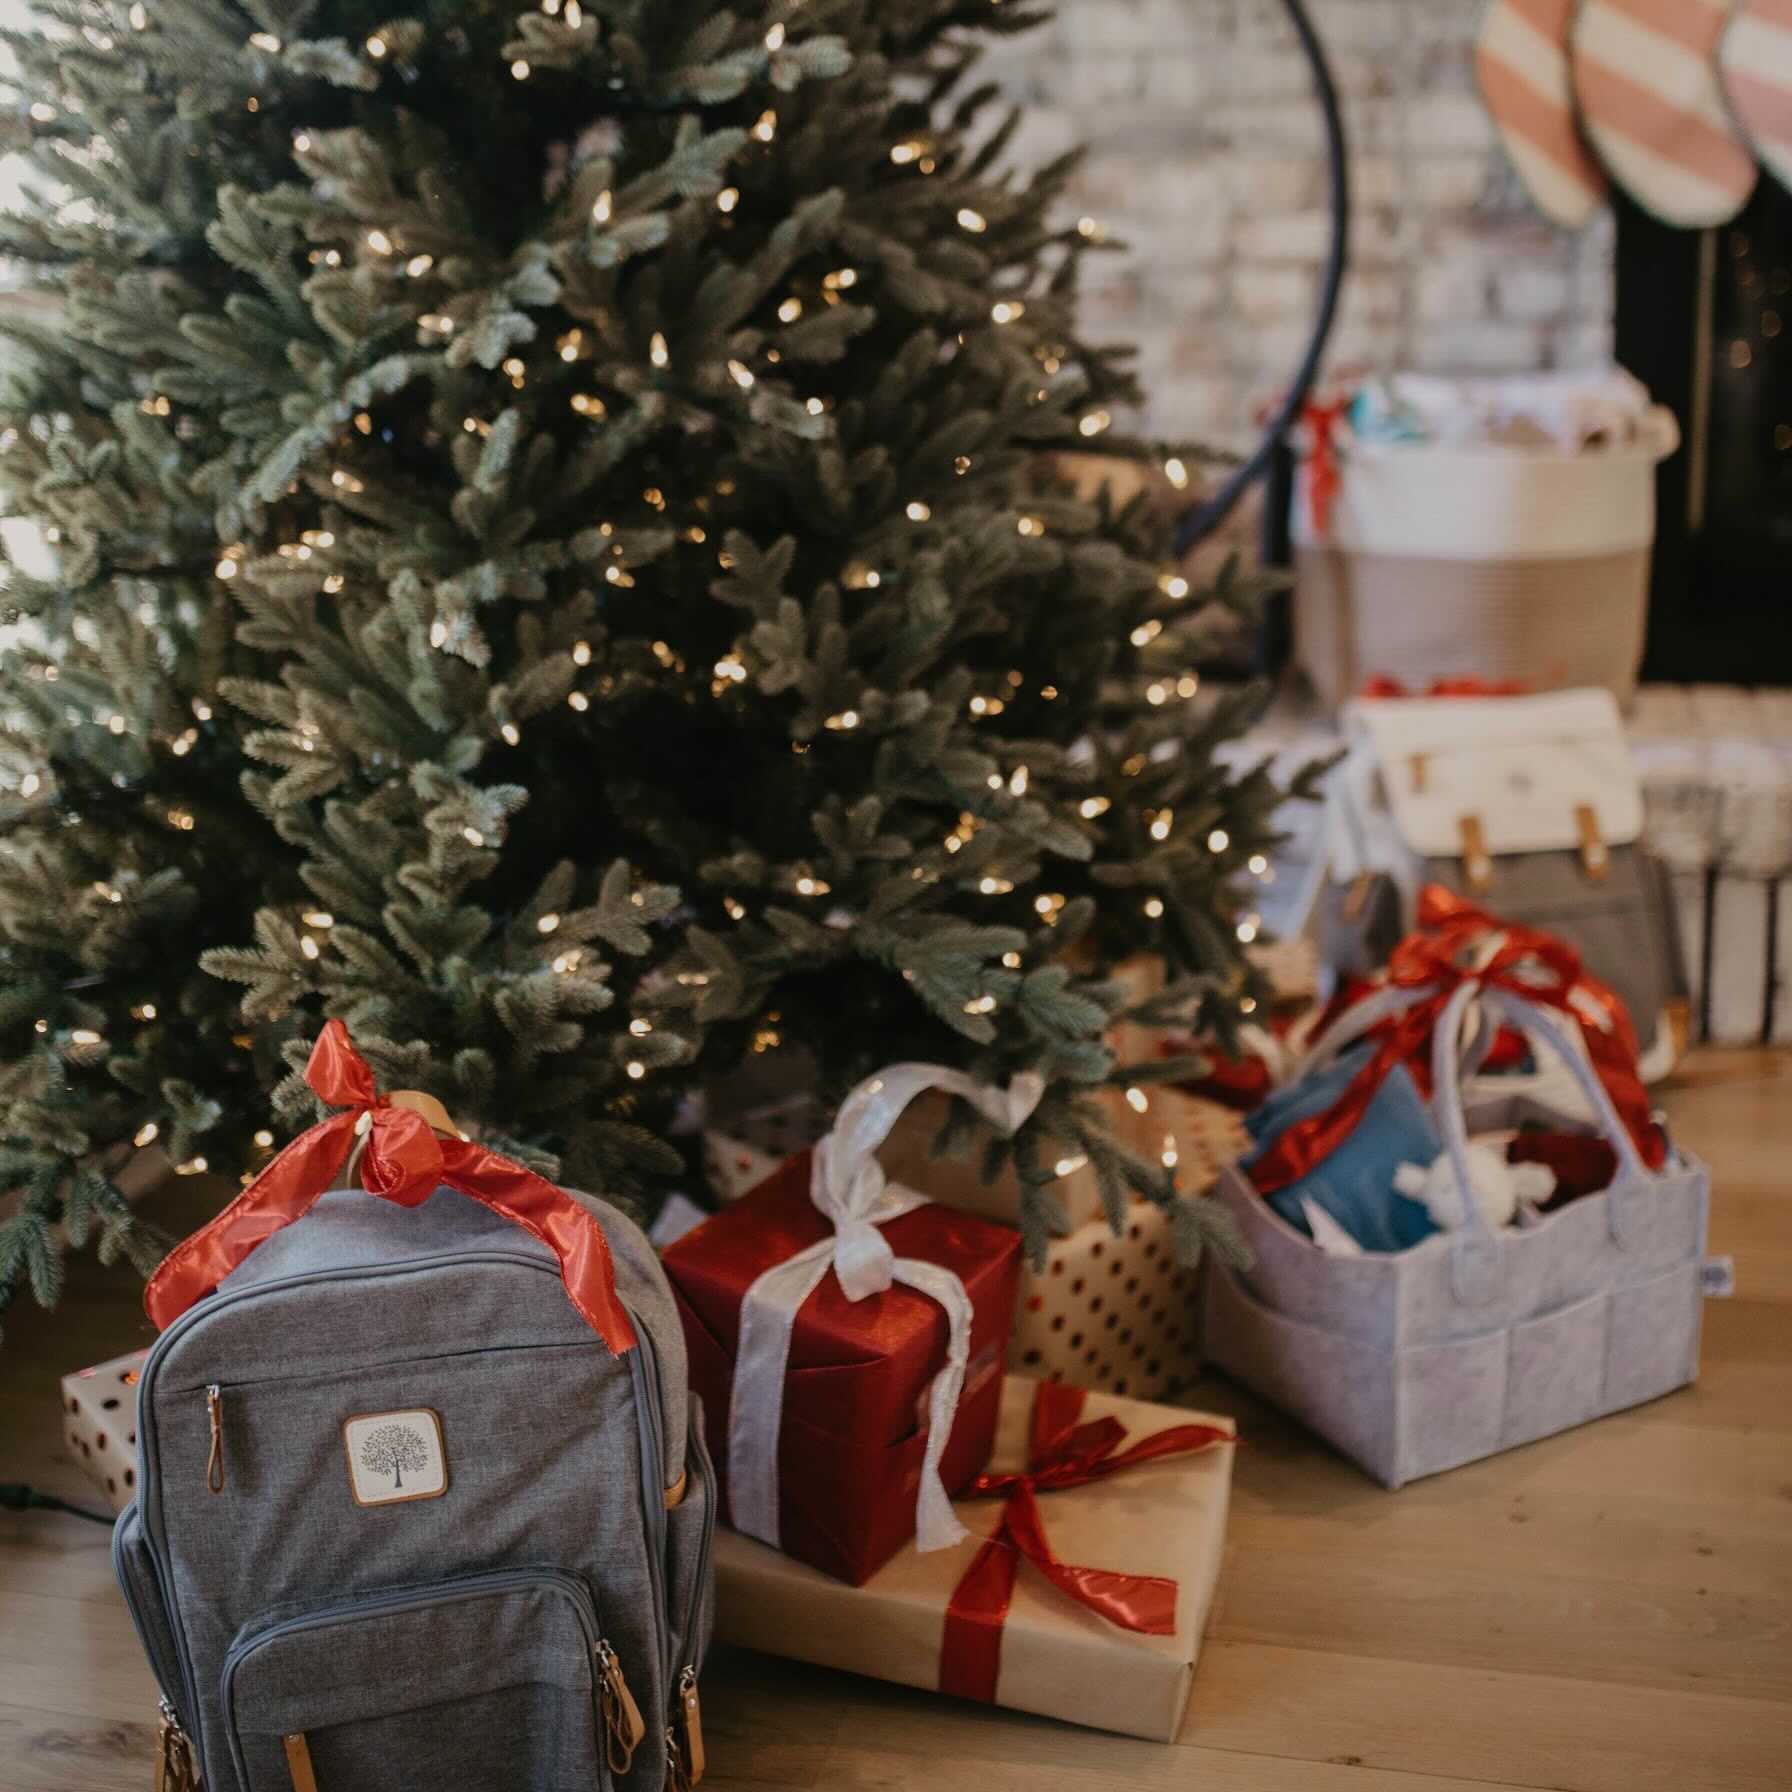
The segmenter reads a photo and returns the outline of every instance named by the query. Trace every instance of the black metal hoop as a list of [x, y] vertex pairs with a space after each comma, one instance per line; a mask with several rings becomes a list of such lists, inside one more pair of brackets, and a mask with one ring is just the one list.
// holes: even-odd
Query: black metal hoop
[[1347, 154], [1341, 107], [1330, 67], [1303, 0], [1283, 1], [1309, 65], [1327, 139], [1331, 233], [1317, 311], [1309, 342], [1282, 403], [1253, 454], [1232, 472], [1216, 494], [1191, 506], [1179, 524], [1174, 546], [1179, 557], [1221, 525], [1253, 483], [1267, 475], [1271, 484], [1264, 525], [1264, 560], [1271, 565], [1285, 565], [1289, 559], [1288, 512], [1292, 489], [1292, 457], [1287, 438], [1310, 393], [1334, 321], [1347, 260], [1350, 205]]

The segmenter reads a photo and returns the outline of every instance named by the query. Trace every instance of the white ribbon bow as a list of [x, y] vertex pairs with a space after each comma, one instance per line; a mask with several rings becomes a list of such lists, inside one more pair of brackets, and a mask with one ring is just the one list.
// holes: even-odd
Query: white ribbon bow
[[937, 1064], [899, 1063], [860, 1084], [844, 1101], [832, 1129], [813, 1149], [811, 1198], [834, 1232], [757, 1277], [744, 1296], [729, 1418], [728, 1473], [730, 1514], [734, 1527], [775, 1547], [780, 1545], [778, 1452], [788, 1355], [797, 1312], [832, 1267], [848, 1300], [860, 1301], [899, 1282], [932, 1297], [948, 1314], [948, 1357], [929, 1390], [929, 1427], [917, 1500], [917, 1547], [927, 1551], [956, 1544], [968, 1534], [955, 1517], [940, 1478], [939, 1464], [950, 1436], [967, 1367], [972, 1307], [962, 1279], [937, 1264], [897, 1258], [880, 1227], [926, 1202], [927, 1197], [903, 1186], [887, 1184], [876, 1152], [914, 1097], [935, 1087], [963, 1098], [996, 1128], [1010, 1135], [1032, 1114], [1044, 1090], [1044, 1079], [1032, 1071], [1018, 1074], [1005, 1093]]

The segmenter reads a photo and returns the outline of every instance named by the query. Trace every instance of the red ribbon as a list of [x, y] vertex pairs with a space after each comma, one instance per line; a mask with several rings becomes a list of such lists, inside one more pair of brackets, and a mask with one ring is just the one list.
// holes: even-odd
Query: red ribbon
[[962, 1497], [1003, 1497], [1006, 1502], [999, 1528], [982, 1546], [951, 1596], [945, 1620], [938, 1681], [941, 1692], [995, 1703], [1003, 1632], [1022, 1555], [1069, 1597], [1118, 1627], [1148, 1635], [1174, 1635], [1178, 1585], [1173, 1579], [1115, 1572], [1066, 1564], [1050, 1548], [1036, 1494], [1088, 1484], [1162, 1457], [1194, 1453], [1237, 1440], [1232, 1431], [1199, 1423], [1172, 1427], [1121, 1450], [1126, 1428], [1115, 1416], [1078, 1424], [1085, 1399], [1083, 1389], [1042, 1382], [1034, 1396], [1027, 1472], [980, 1474]]
[[1349, 411], [1349, 399], [1330, 401], [1309, 400], [1303, 408], [1302, 417], [1310, 436], [1308, 479], [1308, 502], [1315, 537], [1322, 539], [1328, 534], [1332, 505], [1342, 482], [1335, 440], [1335, 429]]
[[305, 1071], [307, 1083], [325, 1104], [345, 1109], [293, 1139], [216, 1218], [181, 1242], [160, 1264], [146, 1287], [145, 1308], [158, 1329], [163, 1329], [211, 1291], [263, 1241], [303, 1216], [338, 1178], [366, 1116], [368, 1137], [359, 1172], [367, 1192], [405, 1207], [418, 1206], [445, 1183], [534, 1235], [557, 1256], [569, 1300], [614, 1354], [635, 1345], [634, 1328], [616, 1293], [613, 1260], [604, 1234], [596, 1219], [565, 1193], [524, 1167], [469, 1140], [438, 1136], [420, 1114], [394, 1105], [377, 1090], [370, 1066], [358, 1053], [343, 1022], [331, 1019], [318, 1037]]
[[[1419, 930], [1403, 939], [1393, 953], [1380, 985], [1427, 991], [1416, 1003], [1370, 1028], [1365, 1037], [1378, 1042], [1375, 1051], [1330, 1109], [1292, 1124], [1249, 1166], [1250, 1179], [1261, 1194], [1272, 1194], [1298, 1180], [1337, 1149], [1362, 1119], [1383, 1081], [1397, 1064], [1405, 1063], [1423, 1095], [1430, 1092], [1429, 1046], [1434, 1028], [1453, 991], [1464, 982], [1506, 989], [1532, 1002], [1576, 1017], [1589, 1001], [1599, 1008], [1604, 1023], [1582, 1028], [1592, 1066], [1648, 1166], [1659, 1169], [1665, 1160], [1665, 1141], [1651, 1117], [1648, 1095], [1637, 1070], [1638, 1048], [1634, 1030], [1621, 1001], [1609, 987], [1586, 974], [1574, 949], [1552, 934], [1497, 919], [1441, 885], [1432, 884], [1420, 893]], [[1465, 960], [1468, 951], [1492, 932], [1503, 936], [1492, 958], [1478, 970]]]
[[1425, 691], [1414, 691], [1398, 679], [1379, 673], [1366, 680], [1360, 695], [1365, 698], [1383, 700], [1416, 697], [1484, 697], [1524, 695], [1532, 688], [1521, 680], [1489, 680], [1471, 676], [1435, 679]]

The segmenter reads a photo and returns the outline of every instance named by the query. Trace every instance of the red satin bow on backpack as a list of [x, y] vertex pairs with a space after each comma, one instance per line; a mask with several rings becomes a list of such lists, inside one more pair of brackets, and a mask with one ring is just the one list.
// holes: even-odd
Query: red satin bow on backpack
[[1035, 1392], [1027, 1472], [981, 1474], [963, 1497], [1005, 1497], [1006, 1503], [1000, 1527], [982, 1546], [952, 1595], [945, 1621], [940, 1663], [940, 1691], [994, 1703], [999, 1676], [1002, 1633], [1022, 1555], [1071, 1598], [1121, 1628], [1152, 1635], [1173, 1635], [1178, 1588], [1175, 1580], [1075, 1566], [1058, 1561], [1046, 1536], [1036, 1494], [1087, 1484], [1162, 1457], [1193, 1453], [1236, 1440], [1234, 1431], [1200, 1424], [1174, 1426], [1122, 1449], [1126, 1427], [1113, 1416], [1078, 1424], [1086, 1396], [1082, 1389], [1042, 1382]]
[[145, 1292], [145, 1310], [162, 1330], [212, 1290], [263, 1241], [304, 1215], [338, 1177], [364, 1124], [369, 1135], [359, 1171], [367, 1192], [405, 1207], [417, 1207], [444, 1183], [528, 1231], [557, 1255], [569, 1300], [614, 1354], [635, 1345], [633, 1326], [616, 1293], [613, 1260], [601, 1226], [575, 1200], [530, 1170], [467, 1139], [438, 1136], [421, 1114], [395, 1105], [377, 1090], [372, 1072], [339, 1019], [326, 1022], [305, 1069], [306, 1081], [324, 1103], [344, 1110], [297, 1136], [216, 1218], [176, 1246], [151, 1277]]
[[[1507, 989], [1527, 1000], [1589, 1022], [1581, 1030], [1594, 1069], [1647, 1165], [1659, 1169], [1665, 1160], [1665, 1141], [1651, 1117], [1648, 1095], [1637, 1071], [1638, 1046], [1630, 1018], [1613, 990], [1584, 973], [1578, 954], [1557, 936], [1495, 918], [1443, 886], [1433, 884], [1420, 893], [1419, 930], [1400, 941], [1378, 986], [1427, 990], [1427, 995], [1367, 1031], [1377, 1048], [1331, 1108], [1290, 1125], [1248, 1168], [1251, 1183], [1265, 1196], [1290, 1185], [1329, 1156], [1361, 1121], [1381, 1084], [1397, 1064], [1406, 1064], [1422, 1094], [1430, 1095], [1430, 1037], [1453, 991], [1464, 982]], [[1477, 967], [1467, 955], [1492, 933], [1502, 936], [1493, 956]]]

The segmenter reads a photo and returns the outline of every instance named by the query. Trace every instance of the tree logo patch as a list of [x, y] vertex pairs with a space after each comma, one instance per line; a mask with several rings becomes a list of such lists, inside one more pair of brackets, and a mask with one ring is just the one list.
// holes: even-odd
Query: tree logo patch
[[430, 1408], [353, 1415], [343, 1422], [342, 1432], [353, 1498], [365, 1507], [440, 1497], [447, 1489], [447, 1472], [440, 1417]]

